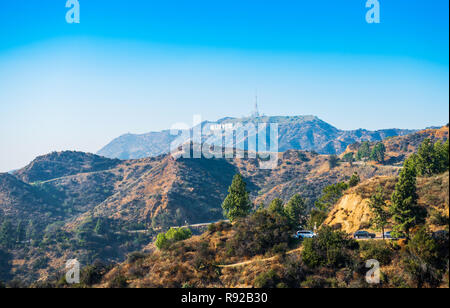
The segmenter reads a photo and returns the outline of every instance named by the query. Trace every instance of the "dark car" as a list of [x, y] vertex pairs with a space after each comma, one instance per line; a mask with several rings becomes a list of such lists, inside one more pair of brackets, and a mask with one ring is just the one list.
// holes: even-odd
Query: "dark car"
[[353, 236], [354, 236], [355, 239], [372, 239], [376, 237], [376, 235], [372, 233], [368, 233], [370, 232], [360, 230], [360, 231], [355, 232]]

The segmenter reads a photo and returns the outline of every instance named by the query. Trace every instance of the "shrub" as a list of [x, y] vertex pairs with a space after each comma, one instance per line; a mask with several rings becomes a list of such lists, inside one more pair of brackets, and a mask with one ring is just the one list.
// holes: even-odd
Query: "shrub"
[[355, 172], [351, 177], [348, 183], [349, 187], [353, 187], [357, 186], [360, 182], [360, 178], [357, 172]]
[[307, 225], [310, 230], [314, 229], [314, 227], [319, 227], [326, 219], [328, 215], [326, 211], [319, 210], [315, 209], [312, 209], [310, 213], [310, 217]]
[[331, 227], [325, 226], [320, 229], [316, 238], [306, 239], [304, 240], [303, 261], [306, 265], [312, 268], [316, 268], [322, 266], [333, 268], [341, 268], [346, 266], [351, 260], [348, 249], [349, 250], [357, 248], [357, 243], [352, 240], [347, 238], [347, 235], [339, 231], [333, 231]]
[[289, 222], [289, 218], [277, 212], [273, 212], [266, 210], [261, 210], [254, 213], [250, 216], [244, 219], [239, 220], [233, 227], [235, 234], [233, 238], [228, 241], [228, 251], [234, 255], [241, 256], [252, 256], [260, 254], [264, 254], [272, 249], [276, 245], [285, 243], [288, 246], [294, 243], [294, 240], [292, 236], [294, 230]]
[[127, 257], [127, 261], [129, 264], [134, 263], [139, 260], [142, 259], [143, 259], [147, 256], [146, 254], [139, 251], [138, 251], [130, 253]]
[[360, 252], [361, 258], [365, 261], [372, 259], [377, 260], [382, 265], [386, 265], [390, 264], [393, 257], [394, 252], [390, 246], [386, 242], [382, 241], [364, 241], [359, 243]]
[[432, 210], [430, 217], [430, 223], [440, 226], [444, 226], [449, 224], [449, 217], [447, 216], [442, 215], [439, 211], [435, 210]]
[[165, 249], [169, 248], [171, 244], [188, 239], [192, 236], [192, 233], [190, 229], [186, 228], [172, 228], [166, 233], [162, 233], [158, 234], [155, 244], [158, 249]]
[[435, 287], [438, 285], [439, 281], [437, 268], [439, 264], [439, 254], [438, 247], [435, 241], [428, 233], [426, 229], [422, 227], [416, 233], [406, 246], [406, 251], [404, 259], [402, 261], [404, 269], [415, 283], [417, 288], [422, 288], [427, 282], [430, 286]]
[[285, 282], [289, 287], [294, 288], [298, 288], [303, 280], [304, 281], [306, 274], [302, 263], [300, 257], [296, 256], [287, 256], [283, 263], [282, 272], [283, 282]]
[[208, 232], [213, 233], [215, 233], [217, 231], [217, 227], [216, 224], [212, 224], [208, 225]]
[[83, 271], [81, 272], [80, 279], [81, 284], [89, 286], [99, 283], [106, 272], [106, 270], [104, 266], [100, 265], [91, 265], [83, 268]]
[[324, 288], [329, 287], [329, 282], [328, 284], [327, 280], [320, 276], [308, 276], [305, 281], [302, 282], [301, 285], [302, 288]]
[[126, 288], [128, 285], [127, 279], [125, 276], [118, 274], [120, 275], [116, 275], [108, 284], [108, 287], [111, 288]]
[[255, 287], [258, 288], [273, 288], [277, 287], [277, 285], [281, 283], [280, 278], [277, 273], [273, 270], [269, 270], [268, 272], [262, 273], [257, 276], [255, 280]]
[[329, 164], [330, 169], [331, 169], [335, 168], [338, 164], [339, 162], [339, 158], [335, 155], [330, 155], [328, 162]]
[[286, 243], [281, 243], [274, 245], [272, 249], [272, 253], [277, 254], [283, 254], [287, 252], [289, 248], [288, 244]]

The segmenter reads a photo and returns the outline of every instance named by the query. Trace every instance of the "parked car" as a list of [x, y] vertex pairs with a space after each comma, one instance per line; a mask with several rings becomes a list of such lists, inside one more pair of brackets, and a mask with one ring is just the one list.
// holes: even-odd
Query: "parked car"
[[372, 239], [376, 237], [376, 235], [372, 233], [367, 232], [367, 231], [360, 230], [354, 233], [354, 238], [357, 239]]
[[384, 233], [384, 235], [385, 239], [389, 239], [396, 240], [405, 238], [404, 236], [396, 237], [393, 235], [393, 231], [388, 231]]
[[303, 230], [299, 231], [298, 231], [295, 236], [297, 238], [305, 239], [306, 238], [313, 238], [317, 236], [313, 231]]
[[392, 231], [388, 231], [384, 233], [384, 238], [387, 239], [394, 239], [394, 237], [392, 235]]

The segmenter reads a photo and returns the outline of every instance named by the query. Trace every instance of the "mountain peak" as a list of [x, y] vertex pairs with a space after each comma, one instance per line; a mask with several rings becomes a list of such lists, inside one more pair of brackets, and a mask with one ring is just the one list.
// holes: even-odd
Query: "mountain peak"
[[[400, 135], [404, 135], [415, 131], [409, 130], [395, 129], [375, 131], [362, 130], [346, 131], [341, 130], [313, 115], [283, 116], [254, 116], [239, 118], [229, 117], [225, 117], [215, 122], [204, 121], [201, 125], [207, 130], [205, 134], [209, 138], [213, 133], [206, 124], [233, 124], [233, 127], [240, 126], [236, 124], [243, 124], [276, 123], [278, 126], [278, 132], [279, 138], [278, 143], [280, 152], [285, 151], [290, 149], [315, 151], [321, 154], [339, 154], [345, 151], [348, 145], [357, 142], [365, 140], [372, 141], [379, 141], [385, 138]], [[98, 154], [110, 158], [129, 159], [133, 159], [156, 156], [163, 154], [169, 153], [172, 143], [178, 143], [180, 146], [190, 138], [182, 140], [177, 135], [171, 135], [169, 130], [165, 130], [160, 132], [154, 132], [138, 135], [128, 134], [117, 138], [100, 150]], [[245, 140], [239, 140], [239, 144], [245, 144]], [[222, 138], [218, 138], [215, 142], [221, 142]], [[229, 144], [221, 146], [233, 146]]]
[[30, 183], [40, 181], [45, 181], [61, 177], [84, 172], [91, 172], [109, 169], [115, 167], [121, 160], [105, 158], [95, 154], [73, 151], [63, 151], [61, 152], [54, 152], [44, 155], [38, 157], [25, 167], [14, 172], [15, 176], [25, 182]]

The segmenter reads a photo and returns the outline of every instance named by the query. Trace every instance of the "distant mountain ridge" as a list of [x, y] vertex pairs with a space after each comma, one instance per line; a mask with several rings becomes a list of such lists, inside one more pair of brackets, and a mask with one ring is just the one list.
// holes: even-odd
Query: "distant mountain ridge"
[[[347, 131], [338, 129], [315, 116], [307, 115], [305, 116], [270, 116], [239, 118], [226, 117], [215, 122], [205, 121], [200, 124], [204, 133], [204, 138], [209, 138], [209, 143], [222, 146], [222, 139], [214, 138], [211, 126], [215, 124], [221, 125], [230, 124], [240, 127], [244, 127], [249, 124], [274, 123], [278, 124], [278, 138], [279, 152], [290, 150], [301, 150], [314, 151], [320, 154], [341, 154], [352, 143], [364, 141], [380, 141], [388, 137], [407, 135], [418, 130], [400, 129], [385, 129], [374, 131], [360, 129]], [[144, 134], [125, 134], [115, 139], [96, 153], [107, 158], [134, 159], [162, 155], [170, 152], [170, 145], [174, 143], [180, 145], [190, 139], [183, 137], [183, 131], [178, 135], [172, 135], [169, 129], [158, 132], [152, 132]], [[245, 136], [238, 131], [235, 144], [243, 144], [253, 137], [257, 131]], [[232, 144], [225, 144], [226, 147], [232, 147]]]

